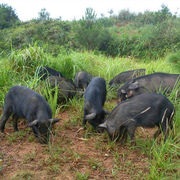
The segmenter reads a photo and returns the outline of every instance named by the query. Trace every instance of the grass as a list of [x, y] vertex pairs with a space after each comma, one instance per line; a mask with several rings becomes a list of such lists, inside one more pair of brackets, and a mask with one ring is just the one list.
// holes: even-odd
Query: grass
[[76, 175], [76, 180], [88, 180], [89, 174], [90, 173], [83, 173], [77, 172]]
[[179, 70], [180, 70], [180, 51], [177, 51], [177, 52], [169, 54], [166, 59], [168, 61], [166, 62], [172, 63], [175, 67], [176, 68]]
[[19, 130], [21, 131], [14, 132], [7, 136], [6, 136], [9, 142], [14, 143], [12, 142], [22, 141], [24, 138], [25, 140], [25, 138], [27, 135], [27, 131], [23, 130]]
[[30, 153], [24, 155], [23, 162], [24, 163], [29, 163], [34, 160], [35, 160], [37, 153], [34, 151]]
[[99, 162], [95, 159], [92, 158], [88, 160], [88, 163], [91, 169], [94, 171], [98, 169], [100, 169], [102, 172], [104, 169], [101, 163]]
[[56, 113], [57, 107], [58, 103], [57, 105], [58, 99], [58, 88], [56, 85], [55, 88], [52, 89], [48, 83], [44, 83], [43, 86], [41, 95], [42, 94], [43, 94], [45, 98], [46, 100], [47, 98], [48, 103], [50, 106], [52, 110], [53, 118], [54, 118]]
[[34, 179], [34, 176], [31, 172], [27, 171], [21, 171], [19, 172], [10, 179], [15, 180], [22, 180], [27, 179], [25, 180], [30, 180]]
[[[65, 104], [57, 105], [57, 88], [54, 95], [51, 89], [45, 88], [44, 84], [40, 82], [35, 72], [39, 65], [45, 64], [62, 72], [65, 77], [73, 79], [77, 71], [84, 70], [90, 73], [94, 76], [102, 76], [107, 82], [120, 72], [133, 69], [143, 68], [147, 69], [147, 74], [154, 72], [158, 72], [179, 73], [178, 69], [163, 59], [159, 59], [155, 61], [139, 61], [135, 59], [127, 58], [116, 58], [106, 57], [102, 55], [96, 55], [92, 52], [73, 52], [69, 54], [60, 54], [55, 58], [49, 54], [45, 54], [42, 50], [35, 46], [23, 51], [13, 51], [9, 58], [0, 58], [0, 106], [3, 106], [4, 98], [10, 87], [17, 85], [23, 85], [33, 89], [45, 97], [52, 108], [53, 113], [53, 117], [66, 112], [68, 119], [56, 127], [55, 131], [49, 144], [44, 149], [43, 154], [49, 158], [42, 159], [38, 162], [39, 166], [45, 168], [51, 177], [56, 177], [62, 173], [67, 163], [71, 168], [70, 172], [73, 174], [74, 179], [83, 180], [91, 178], [95, 178], [94, 173], [101, 174], [110, 173], [116, 180], [122, 172], [134, 179], [178, 179], [180, 176], [179, 172], [180, 168], [179, 164], [180, 150], [180, 102], [174, 90], [168, 97], [175, 106], [176, 112], [173, 121], [174, 127], [165, 143], [161, 140], [154, 140], [150, 138], [142, 138], [137, 132], [136, 136], [137, 146], [131, 146], [129, 141], [123, 145], [117, 142], [111, 142], [108, 137], [107, 133], [100, 134], [95, 132], [91, 126], [87, 125], [87, 129], [78, 131], [81, 126], [83, 115], [83, 98], [74, 97]], [[21, 130], [17, 132], [10, 133], [10, 136], [6, 136], [6, 140], [11, 143], [18, 143], [26, 140], [30, 143], [37, 143], [32, 133], [27, 132], [31, 130]], [[112, 169], [107, 169], [103, 161], [95, 156], [91, 157], [83, 152], [79, 152], [73, 148], [74, 144], [78, 138], [90, 152], [99, 153], [105, 158], [111, 160], [112, 165]], [[111, 111], [116, 105], [116, 93], [110, 90], [107, 83], [107, 100], [105, 104], [105, 109]], [[28, 171], [20, 171], [12, 178], [17, 179], [33, 179], [34, 175]], [[36, 161], [37, 152], [32, 150], [32, 153], [26, 154], [22, 161], [25, 163]], [[135, 154], [140, 163], [137, 165], [128, 154]], [[144, 167], [138, 167], [141, 162], [146, 164], [146, 172], [143, 171]], [[93, 144], [93, 146], [89, 148], [89, 144]], [[41, 60], [44, 56], [45, 60]]]

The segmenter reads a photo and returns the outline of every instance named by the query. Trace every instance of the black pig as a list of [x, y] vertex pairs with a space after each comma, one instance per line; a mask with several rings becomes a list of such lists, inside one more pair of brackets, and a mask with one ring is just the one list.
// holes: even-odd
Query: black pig
[[133, 79], [134, 78], [144, 75], [146, 70], [144, 69], [136, 69], [134, 70], [133, 70], [122, 72], [114, 77], [109, 83], [110, 87], [113, 87], [121, 84]]
[[53, 76], [51, 76], [47, 78], [46, 83], [48, 83], [49, 84], [51, 88], [55, 88], [57, 85], [58, 91], [58, 103], [64, 102], [68, 99], [72, 99], [76, 94], [76, 87], [72, 80], [63, 78], [61, 77]]
[[100, 124], [98, 128], [105, 128], [110, 136], [111, 140], [119, 139], [123, 140], [125, 139], [122, 139], [127, 137], [127, 133], [129, 135], [132, 142], [136, 142], [134, 140], [134, 135], [135, 131], [138, 126], [150, 128], [157, 126], [158, 126], [158, 130], [154, 135], [155, 139], [161, 132], [162, 131], [165, 136], [165, 140], [166, 140], [169, 130], [169, 126], [172, 130], [172, 120], [174, 113], [174, 107], [172, 103], [164, 96], [159, 94], [151, 93], [144, 93], [122, 102], [113, 109], [113, 110], [107, 118], [104, 123]]
[[32, 129], [35, 135], [41, 143], [47, 143], [48, 141], [49, 134], [52, 124], [53, 124], [59, 121], [61, 119], [52, 119], [52, 112], [50, 107], [46, 101], [42, 96], [30, 89], [26, 87], [22, 86], [15, 86], [10, 89], [5, 98], [5, 100], [2, 119], [1, 120], [0, 129], [1, 127], [1, 132], [4, 132], [6, 122], [11, 115], [13, 116], [13, 122], [14, 130], [18, 132], [18, 128], [17, 124], [18, 118], [26, 118], [28, 122], [28, 127], [32, 127]]
[[84, 91], [87, 87], [92, 78], [92, 76], [88, 73], [84, 71], [81, 71], [76, 73], [74, 82], [77, 88], [84, 89]]
[[41, 80], [45, 80], [46, 78], [50, 76], [54, 76], [63, 77], [62, 73], [55, 70], [47, 66], [41, 66], [39, 69], [38, 74], [38, 78], [39, 76]]
[[179, 80], [180, 75], [178, 74], [159, 73], [154, 73], [152, 74], [146, 75], [139, 77], [127, 82], [126, 84], [119, 89], [118, 90], [117, 95], [119, 100], [121, 101], [131, 97], [134, 96], [147, 92], [155, 92], [159, 93], [159, 91], [163, 91], [163, 93], [167, 93], [172, 91], [176, 86]]
[[106, 113], [107, 113], [103, 108], [106, 98], [106, 83], [104, 79], [99, 77], [94, 77], [89, 84], [85, 92], [84, 99], [84, 114], [83, 125], [84, 127], [87, 121], [96, 129], [97, 126], [103, 122]]

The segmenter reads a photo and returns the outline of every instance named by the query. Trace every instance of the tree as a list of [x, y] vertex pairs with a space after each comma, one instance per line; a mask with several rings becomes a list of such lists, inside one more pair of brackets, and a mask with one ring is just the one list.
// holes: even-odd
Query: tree
[[91, 8], [87, 8], [85, 12], [85, 16], [79, 21], [79, 25], [76, 26], [76, 36], [77, 40], [80, 44], [81, 45], [85, 47], [90, 50], [91, 49], [96, 49], [97, 45], [97, 39], [100, 33], [102, 28], [100, 24], [98, 22], [96, 16], [97, 18], [96, 12]]
[[48, 13], [44, 7], [42, 10], [41, 8], [41, 11], [37, 14], [39, 14], [39, 18], [37, 18], [41, 21], [43, 21], [50, 20], [50, 16], [49, 11]]
[[157, 12], [155, 12], [155, 18], [157, 23], [162, 23], [162, 21], [164, 21], [171, 17], [172, 17], [172, 13], [170, 11], [168, 7], [163, 4], [161, 6], [161, 10], [160, 10]]
[[6, 4], [0, 4], [0, 29], [8, 28], [16, 24], [19, 20], [18, 16], [16, 15], [15, 10], [13, 10], [11, 6], [9, 6]]
[[94, 25], [95, 24], [97, 19], [96, 20], [97, 15], [95, 11], [91, 8], [86, 8], [85, 15], [82, 19], [82, 21], [81, 21], [83, 26], [86, 28], [91, 29]]
[[108, 12], [110, 16], [110, 18], [113, 14], [114, 13], [112, 9], [108, 11]]
[[134, 20], [136, 16], [135, 13], [131, 13], [128, 9], [124, 10], [126, 9], [122, 10], [121, 10], [118, 15], [118, 20], [121, 21], [128, 21], [126, 22], [130, 21], [133, 21]]
[[85, 15], [84, 19], [88, 21], [92, 21], [96, 20], [96, 16], [97, 16], [95, 11], [91, 8], [86, 8]]

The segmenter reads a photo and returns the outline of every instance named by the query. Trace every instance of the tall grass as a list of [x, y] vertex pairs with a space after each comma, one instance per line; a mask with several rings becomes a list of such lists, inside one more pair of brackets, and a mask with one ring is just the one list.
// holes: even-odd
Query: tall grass
[[[9, 88], [15, 85], [24, 85], [34, 90], [42, 95], [46, 98], [52, 109], [53, 113], [53, 118], [57, 113], [57, 89], [52, 93], [51, 89], [46, 87], [37, 77], [36, 70], [40, 65], [47, 65], [63, 73], [66, 78], [74, 79], [75, 73], [81, 70], [84, 70], [90, 73], [94, 76], [104, 77], [108, 85], [109, 80], [119, 73], [125, 71], [133, 69], [143, 68], [147, 69], [146, 73], [148, 74], [156, 72], [179, 73], [179, 69], [175, 68], [173, 64], [169, 63], [163, 59], [159, 59], [155, 61], [139, 61], [136, 59], [130, 58], [114, 58], [96, 54], [92, 52], [73, 52], [69, 54], [60, 54], [56, 57], [54, 57], [49, 54], [44, 53], [43, 50], [36, 45], [34, 45], [24, 50], [18, 51], [13, 50], [9, 57], [5, 58], [0, 58], [0, 105], [3, 105], [4, 98]], [[174, 90], [168, 97], [175, 106], [176, 112], [173, 121], [174, 127], [170, 134], [166, 143], [149, 140], [147, 141], [141, 141], [141, 139], [137, 139], [138, 144], [138, 148], [148, 156], [149, 162], [149, 174], [147, 175], [147, 179], [168, 179], [175, 179], [179, 177], [178, 170], [179, 170], [180, 144], [180, 100], [176, 97], [176, 93]], [[68, 108], [71, 108], [71, 112], [75, 117], [70, 120], [68, 125], [77, 125], [81, 121], [83, 110], [83, 100], [75, 98], [64, 105]], [[109, 89], [107, 84], [108, 96], [107, 100], [110, 102], [105, 103], [105, 107], [108, 109], [112, 109], [115, 105], [110, 101], [112, 97], [114, 97], [113, 93]]]
[[180, 102], [178, 98], [177, 100], [176, 93], [177, 89], [174, 89], [173, 91], [168, 97], [175, 107], [175, 114], [173, 120], [173, 129], [170, 131], [169, 136], [165, 143], [164, 144], [163, 137], [160, 143], [159, 144], [156, 140], [152, 145], [152, 147], [151, 147], [149, 156], [151, 157], [150, 164], [150, 172], [148, 176], [148, 178], [153, 179], [164, 179], [165, 177], [168, 179], [175, 179], [179, 177], [180, 159], [179, 161], [180, 151], [180, 118], [179, 120], [180, 114]]
[[146, 73], [148, 74], [154, 72], [161, 72], [178, 73], [178, 69], [174, 69], [173, 64], [167, 62], [162, 59], [159, 59], [155, 61], [137, 61], [137, 59], [130, 58], [116, 58], [108, 57], [101, 55], [97, 55], [92, 52], [73, 52], [69, 54], [59, 54], [56, 58], [50, 55], [43, 52], [43, 48], [38, 47], [36, 43], [35, 45], [20, 51], [13, 50], [7, 59], [2, 58], [0, 61], [0, 86], [2, 90], [0, 97], [0, 101], [2, 105], [4, 95], [11, 86], [16, 85], [24, 85], [31, 88], [38, 90], [39, 82], [37, 75], [37, 70], [41, 65], [46, 65], [57, 70], [61, 72], [65, 77], [73, 80], [75, 75], [78, 71], [82, 70], [86, 71], [90, 73], [94, 76], [99, 76], [104, 78], [107, 82], [111, 79], [116, 75], [121, 72], [134, 69], [143, 68], [147, 69]]
[[43, 86], [42, 91], [41, 89], [41, 94], [44, 95], [45, 98], [47, 99], [48, 103], [50, 106], [52, 110], [53, 118], [55, 117], [57, 107], [58, 97], [58, 88], [56, 85], [55, 88], [52, 89], [48, 83], [44, 83]]
[[22, 50], [12, 50], [10, 56], [9, 55], [9, 60], [13, 67], [11, 67], [17, 71], [17, 72], [22, 71], [28, 72], [29, 73], [34, 71], [35, 69], [36, 68], [41, 65], [46, 65], [47, 63], [47, 56], [44, 52], [44, 50], [35, 43], [34, 45], [29, 45], [29, 47]]
[[172, 64], [180, 71], [180, 50], [174, 53], [169, 54], [166, 59], [168, 62]]

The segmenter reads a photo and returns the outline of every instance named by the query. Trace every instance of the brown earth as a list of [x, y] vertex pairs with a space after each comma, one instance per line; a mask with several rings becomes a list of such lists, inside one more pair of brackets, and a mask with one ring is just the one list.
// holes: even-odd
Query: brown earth
[[[63, 120], [57, 123], [54, 128], [54, 133], [51, 137], [51, 143], [48, 145], [43, 145], [38, 143], [31, 130], [32, 129], [25, 129], [26, 121], [19, 121], [19, 133], [13, 132], [12, 122], [9, 120], [5, 129], [6, 134], [0, 133], [0, 159], [2, 159], [3, 166], [2, 171], [0, 168], [0, 179], [4, 180], [17, 179], [32, 179], [42, 180], [46, 179], [65, 180], [79, 179], [83, 180], [88, 179], [120, 179], [124, 180], [135, 179], [145, 179], [145, 177], [149, 172], [148, 158], [145, 152], [142, 151], [138, 146], [132, 147], [129, 142], [122, 145], [119, 143], [109, 142], [107, 134], [104, 133], [100, 134], [95, 132], [91, 129], [85, 130], [81, 128], [81, 123], [73, 123], [71, 120], [72, 111], [68, 110], [59, 115]], [[153, 130], [139, 128], [136, 133], [137, 137], [144, 140], [152, 138]]]

